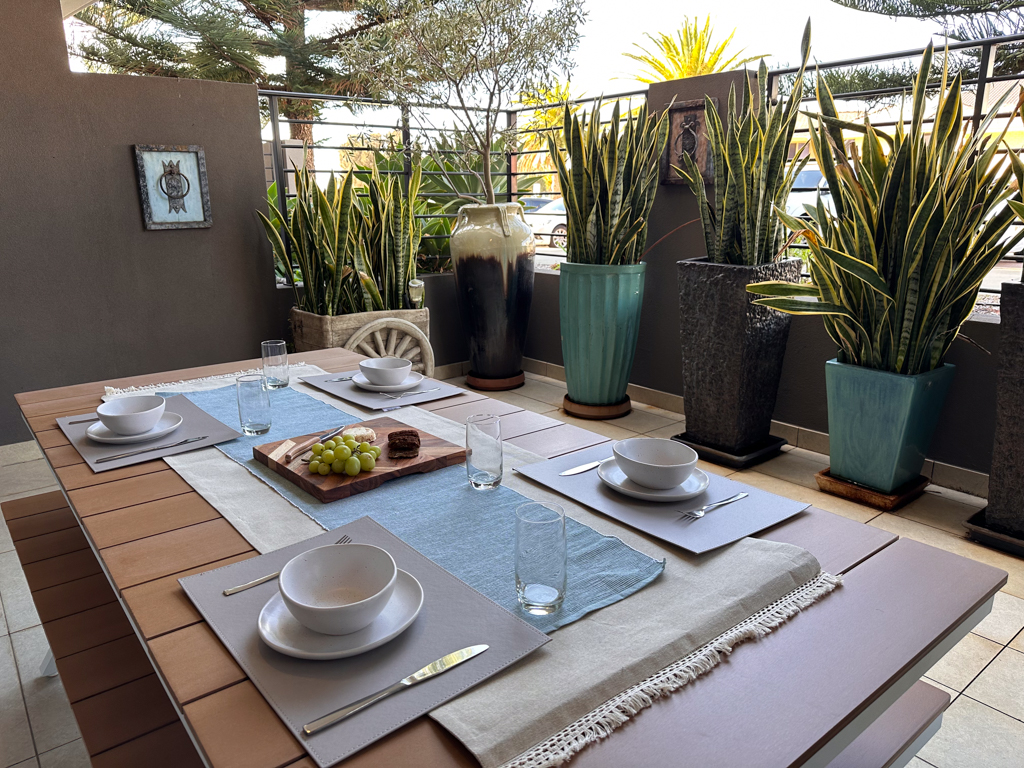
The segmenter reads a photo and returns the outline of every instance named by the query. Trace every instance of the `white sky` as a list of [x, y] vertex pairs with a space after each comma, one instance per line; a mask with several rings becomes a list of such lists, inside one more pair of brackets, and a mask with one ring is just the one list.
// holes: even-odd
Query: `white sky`
[[589, 17], [583, 29], [583, 39], [576, 55], [577, 66], [572, 78], [573, 90], [591, 95], [632, 90], [638, 86], [624, 75], [640, 65], [620, 55], [635, 43], [647, 43], [644, 33], [672, 32], [680, 27], [684, 16], [704, 18], [710, 11], [716, 39], [723, 39], [735, 28], [734, 43], [749, 55], [767, 54], [769, 66], [793, 65], [798, 62], [801, 36], [807, 17], [812, 19], [811, 58], [823, 62], [924, 47], [939, 27], [936, 23], [909, 19], [894, 19], [844, 8], [828, 0], [787, 0], [781, 3], [762, 0], [721, 0], [713, 5], [692, 0], [587, 0]]

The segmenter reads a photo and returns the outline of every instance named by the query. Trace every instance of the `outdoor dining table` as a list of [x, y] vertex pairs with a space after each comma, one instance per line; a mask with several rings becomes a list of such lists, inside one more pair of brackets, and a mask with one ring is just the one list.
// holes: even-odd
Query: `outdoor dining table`
[[[306, 768], [314, 765], [186, 597], [177, 579], [258, 555], [246, 539], [161, 459], [94, 474], [56, 426], [56, 417], [93, 412], [106, 387], [140, 386], [229, 374], [259, 366], [251, 360], [18, 394], [23, 414], [63, 490], [6, 503], [2, 507], [68, 696], [94, 766]], [[994, 595], [1007, 580], [1001, 570], [811, 507], [759, 536], [800, 546], [812, 553], [826, 572], [843, 575], [844, 585], [759, 641], [745, 643], [709, 673], [655, 703], [601, 741], [587, 747], [571, 761], [578, 768], [633, 766], [820, 766], [868, 768], [903, 764], [938, 727], [950, 696], [918, 679], [991, 610]], [[471, 392], [419, 406], [461, 423], [473, 413], [492, 412], [508, 422], [507, 441], [548, 458], [609, 442], [602, 436]], [[344, 766], [475, 766], [475, 758], [436, 722], [422, 716], [345, 761]], [[351, 370], [362, 357], [340, 348], [292, 356], [330, 372]]]

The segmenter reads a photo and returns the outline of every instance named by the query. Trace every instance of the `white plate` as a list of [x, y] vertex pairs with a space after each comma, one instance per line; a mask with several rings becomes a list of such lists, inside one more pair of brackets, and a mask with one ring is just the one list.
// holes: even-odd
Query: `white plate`
[[178, 414], [166, 411], [152, 430], [138, 435], [121, 435], [110, 430], [100, 422], [90, 425], [86, 431], [88, 437], [96, 442], [115, 444], [127, 444], [144, 442], [156, 439], [172, 432], [181, 425], [183, 418]]
[[343, 658], [367, 652], [392, 640], [410, 626], [420, 612], [423, 601], [423, 589], [417, 579], [399, 568], [393, 594], [383, 611], [368, 627], [353, 633], [337, 636], [322, 634], [309, 629], [298, 622], [287, 608], [279, 591], [264, 605], [258, 620], [259, 635], [267, 645], [283, 654], [297, 658], [313, 660], [327, 660]]
[[358, 373], [353, 376], [352, 381], [358, 387], [365, 390], [378, 393], [402, 392], [412, 389], [422, 382], [424, 378], [423, 373], [413, 372], [401, 383], [396, 385], [377, 385], [370, 382], [362, 373]]
[[685, 482], [673, 489], [661, 490], [646, 488], [630, 480], [618, 466], [613, 456], [601, 463], [597, 470], [599, 478], [612, 489], [628, 496], [648, 501], [665, 502], [676, 502], [696, 497], [705, 491], [709, 485], [710, 479], [702, 470], [695, 468]]

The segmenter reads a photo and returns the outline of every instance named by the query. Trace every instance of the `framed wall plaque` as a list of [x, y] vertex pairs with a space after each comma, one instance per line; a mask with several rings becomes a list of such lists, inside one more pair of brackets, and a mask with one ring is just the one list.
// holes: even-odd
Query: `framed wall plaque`
[[[706, 185], [714, 187], [713, 156], [709, 148], [706, 127], [706, 104], [705, 99], [677, 102], [667, 107], [669, 115], [669, 133], [665, 151], [661, 164], [661, 184], [686, 184], [685, 178], [675, 169], [685, 167], [683, 156], [688, 155], [693, 159], [700, 171]], [[717, 99], [712, 100], [716, 110], [718, 106]], [[709, 188], [709, 194], [713, 194], [713, 190]]]
[[202, 147], [194, 145], [134, 145], [136, 165], [145, 228], [151, 230], [201, 228], [211, 227], [212, 222], [205, 155]]

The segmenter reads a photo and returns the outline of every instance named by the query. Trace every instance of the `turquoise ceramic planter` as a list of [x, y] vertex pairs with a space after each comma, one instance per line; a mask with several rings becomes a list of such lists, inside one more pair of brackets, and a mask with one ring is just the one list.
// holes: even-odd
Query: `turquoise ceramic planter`
[[826, 362], [826, 380], [828, 409], [831, 474], [886, 493], [890, 492], [919, 476], [955, 370], [954, 365], [946, 364], [933, 371], [916, 375], [902, 375], [831, 361]]
[[645, 264], [617, 266], [563, 263], [560, 268], [559, 302], [562, 347], [568, 395], [574, 402], [587, 405], [612, 405], [624, 401], [636, 350], [644, 289]]

